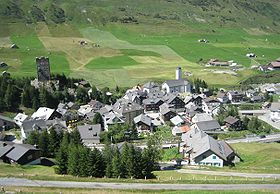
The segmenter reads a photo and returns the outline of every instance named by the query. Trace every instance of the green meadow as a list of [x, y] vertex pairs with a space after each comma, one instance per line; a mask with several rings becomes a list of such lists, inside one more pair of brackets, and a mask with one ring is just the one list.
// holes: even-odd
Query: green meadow
[[[212, 85], [227, 87], [235, 85], [249, 77], [259, 73], [258, 71], [250, 69], [252, 65], [265, 64], [280, 57], [280, 40], [277, 34], [263, 32], [255, 29], [236, 28], [208, 26], [189, 24], [184, 25], [176, 23], [144, 24], [108, 24], [104, 26], [99, 25], [93, 26], [67, 24], [55, 25], [46, 25], [45, 23], [29, 24], [11, 23], [0, 29], [0, 60], [9, 64], [8, 70], [14, 76], [36, 76], [36, 69], [35, 58], [41, 56], [48, 56], [50, 60], [52, 73], [62, 73], [74, 77], [85, 78], [93, 84], [100, 87], [128, 86], [139, 84], [152, 80], [162, 81], [166, 79], [174, 79], [175, 68], [180, 65], [184, 71], [191, 72], [193, 76], [187, 79], [202, 78]], [[245, 67], [234, 75], [229, 68], [211, 67], [204, 67], [205, 63], [212, 58], [223, 60], [232, 60]], [[258, 57], [252, 60], [246, 57], [246, 53], [256, 53]], [[197, 39], [207, 38], [210, 43], [199, 43]], [[79, 45], [79, 40], [86, 40], [89, 44], [85, 46]], [[10, 49], [10, 45], [14, 43], [18, 45], [20, 49]], [[96, 47], [97, 43], [101, 47]]]

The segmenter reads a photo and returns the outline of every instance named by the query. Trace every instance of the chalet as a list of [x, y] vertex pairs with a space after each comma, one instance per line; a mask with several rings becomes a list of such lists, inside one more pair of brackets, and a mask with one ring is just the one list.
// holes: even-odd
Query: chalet
[[217, 96], [217, 100], [218, 100], [222, 103], [226, 103], [230, 100], [229, 99], [227, 95], [227, 93], [221, 91], [219, 92], [218, 92]]
[[270, 112], [270, 119], [275, 122], [279, 122], [280, 120], [280, 102], [273, 102], [275, 103], [271, 103]]
[[44, 121], [49, 120], [51, 120], [57, 117], [59, 117], [62, 115], [60, 114], [59, 113], [54, 110], [56, 109], [52, 109], [45, 107], [40, 107], [37, 111], [32, 114], [31, 118], [36, 120], [41, 119], [46, 120]]
[[242, 92], [238, 91], [230, 91], [226, 94], [228, 95], [228, 99], [233, 103], [239, 103], [243, 102], [245, 96]]
[[170, 119], [176, 116], [176, 115], [175, 111], [172, 111], [168, 105], [168, 104], [165, 103], [161, 105], [160, 108], [160, 113], [162, 117], [163, 120], [166, 121], [170, 121]]
[[192, 119], [192, 123], [196, 123], [201, 122], [214, 120], [212, 116], [206, 113], [197, 113], [197, 115], [196, 113]]
[[191, 85], [189, 81], [182, 79], [178, 79], [180, 80], [171, 80], [165, 81], [162, 85], [162, 90], [166, 92], [167, 93], [191, 93]]
[[218, 121], [214, 120], [210, 120], [206, 121], [198, 122], [191, 126], [194, 130], [195, 129], [202, 131], [206, 133], [220, 133], [222, 131], [221, 128], [220, 123], [219, 125]]
[[241, 121], [239, 121], [241, 120], [237, 118], [232, 116], [230, 116], [226, 118], [225, 119], [224, 121], [227, 128], [237, 129], [241, 129], [242, 125]]
[[149, 98], [144, 100], [143, 99], [143, 104], [145, 111], [148, 111], [146, 112], [150, 111], [157, 112], [159, 111], [159, 107], [164, 103], [162, 99], [158, 98]]
[[206, 113], [210, 115], [215, 116], [217, 115], [220, 109], [221, 103], [219, 100], [212, 98], [207, 98], [202, 101], [202, 110]]
[[140, 132], [145, 131], [152, 131], [153, 129], [152, 117], [151, 119], [149, 116], [142, 114], [134, 118], [134, 122], [138, 131]]
[[4, 142], [4, 145], [0, 146], [0, 158], [3, 162], [10, 163], [14, 163], [23, 165], [26, 164], [30, 163], [36, 160], [41, 157], [41, 150], [37, 148], [32, 145], [26, 144], [5, 144]]
[[140, 95], [141, 94], [137, 94], [139, 93], [135, 91], [136, 92], [132, 92], [126, 93], [124, 97], [123, 98], [130, 101], [131, 103], [135, 103], [141, 105], [142, 103], [142, 99]]
[[43, 130], [43, 129], [47, 129], [46, 121], [42, 119], [37, 119], [39, 120], [27, 120], [23, 121], [21, 128], [21, 136], [24, 141], [28, 136], [29, 134], [30, 133], [35, 130], [39, 131], [39, 132]]
[[68, 122], [57, 119], [53, 119], [55, 120], [50, 120], [46, 121], [46, 125], [48, 130], [52, 128], [53, 129], [58, 133], [64, 133], [62, 132], [68, 131], [67, 124], [67, 123]]
[[16, 126], [14, 121], [8, 117], [7, 117], [0, 115], [0, 131], [3, 130], [5, 130], [13, 128]]
[[106, 130], [108, 130], [110, 125], [119, 124], [124, 124], [125, 122], [125, 118], [121, 115], [118, 113], [114, 111], [110, 111], [110, 112], [103, 114], [102, 116], [104, 124], [105, 131]]
[[103, 106], [104, 108], [104, 104], [96, 100], [92, 100], [87, 104], [90, 105], [91, 108], [95, 111], [100, 110]]
[[77, 128], [80, 134], [81, 140], [84, 145], [88, 147], [95, 147], [93, 146], [100, 143], [101, 124], [94, 125], [90, 125], [86, 124], [87, 125], [83, 125], [77, 126]]
[[168, 106], [177, 112], [184, 112], [185, 110], [185, 104], [183, 100], [177, 95], [173, 94], [166, 94], [168, 95], [164, 96], [163, 100], [168, 104]]
[[221, 167], [225, 165], [233, 165], [241, 160], [239, 156], [235, 153], [231, 146], [225, 142], [216, 140], [202, 131], [196, 129], [192, 129], [186, 133], [182, 135], [182, 141], [186, 142], [183, 147], [183, 151], [184, 157], [188, 160], [189, 164], [194, 165], [203, 165]]
[[250, 102], [254, 103], [263, 102], [264, 100], [264, 96], [258, 95], [254, 96], [253, 95], [250, 99]]
[[144, 84], [142, 88], [143, 92], [150, 93], [156, 92], [160, 91], [160, 85], [154, 82], [148, 82]]
[[80, 106], [80, 108], [78, 110], [78, 114], [82, 117], [86, 117], [87, 114], [93, 112], [94, 110], [91, 106], [87, 104], [88, 105], [84, 105]]
[[125, 119], [126, 123], [132, 124], [133, 123], [133, 119], [137, 116], [142, 114], [144, 111], [143, 107], [136, 103], [132, 103], [128, 100], [124, 99], [119, 99], [113, 106], [113, 111], [117, 112], [119, 114]]

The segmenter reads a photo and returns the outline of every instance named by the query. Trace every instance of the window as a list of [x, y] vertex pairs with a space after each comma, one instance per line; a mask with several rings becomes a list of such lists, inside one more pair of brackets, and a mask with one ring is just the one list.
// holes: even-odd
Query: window
[[206, 157], [205, 155], [202, 156], [204, 160]]
[[216, 158], [215, 154], [212, 158], [212, 159], [216, 159]]

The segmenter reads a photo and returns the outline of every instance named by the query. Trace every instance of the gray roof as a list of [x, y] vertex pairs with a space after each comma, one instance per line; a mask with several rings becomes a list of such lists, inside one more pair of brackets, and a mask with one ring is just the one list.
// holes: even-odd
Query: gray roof
[[211, 131], [219, 129], [221, 129], [221, 127], [219, 123], [217, 122], [219, 121], [213, 120], [209, 121], [207, 121], [197, 122], [196, 124], [199, 129], [203, 131]]
[[153, 91], [147, 94], [148, 99], [149, 98], [163, 98], [165, 94], [164, 92], [160, 91]]
[[144, 88], [151, 89], [152, 88], [159, 87], [159, 84], [158, 84], [154, 82], [148, 82], [144, 84], [143, 87]]
[[141, 110], [143, 110], [143, 107], [142, 106], [138, 104], [125, 99], [119, 99], [113, 106], [113, 110], [119, 113], [120, 114], [136, 111]]
[[40, 150], [31, 145], [27, 144], [15, 144], [13, 145], [14, 149], [7, 154], [6, 156], [11, 159], [15, 161], [17, 161], [26, 153], [30, 150]]
[[224, 120], [225, 122], [230, 124], [231, 125], [232, 125], [239, 121], [239, 119], [235, 117], [231, 116], [228, 117]]
[[189, 81], [187, 80], [181, 79], [179, 80], [168, 80], [164, 82], [170, 87], [183, 86], [190, 84], [189, 83]]
[[195, 158], [208, 151], [211, 151], [224, 160], [227, 161], [228, 156], [233, 153], [234, 153], [234, 151], [228, 144], [223, 141], [220, 141], [216, 140], [202, 131], [196, 129], [192, 129], [186, 133], [182, 135], [182, 139], [190, 149], [188, 150], [192, 150], [193, 156]]
[[99, 137], [101, 130], [101, 126], [100, 124], [94, 125], [90, 125], [86, 124], [86, 125], [77, 126], [77, 128], [80, 134], [81, 138], [83, 142], [88, 143], [91, 141], [93, 142], [91, 143], [99, 143], [99, 141], [100, 137]]
[[138, 124], [136, 123], [142, 122], [147, 125], [150, 126], [152, 125], [152, 120], [149, 116], [142, 114], [134, 118], [134, 123], [135, 123]]
[[0, 158], [4, 156], [5, 155], [14, 148], [12, 145], [7, 145], [2, 147], [1, 145], [0, 150]]
[[149, 98], [144, 100], [143, 101], [144, 106], [145, 105], [152, 104], [156, 104], [161, 101], [163, 101], [159, 98]]
[[275, 103], [271, 103], [271, 105], [270, 110], [274, 112], [279, 111], [280, 111], [280, 102], [273, 102]]
[[46, 121], [42, 120], [44, 119], [40, 119], [38, 120], [27, 120], [23, 121], [22, 126], [22, 127], [25, 132], [29, 132], [34, 130], [34, 129], [38, 128], [38, 127], [42, 129], [46, 129], [47, 128]]
[[163, 104], [159, 107], [160, 109], [160, 113], [163, 115], [165, 115], [170, 112], [175, 112], [171, 110], [170, 109], [168, 105], [168, 104], [165, 103]]
[[14, 123], [14, 122], [11, 118], [4, 116], [0, 115], [0, 120], [4, 120], [5, 121]]

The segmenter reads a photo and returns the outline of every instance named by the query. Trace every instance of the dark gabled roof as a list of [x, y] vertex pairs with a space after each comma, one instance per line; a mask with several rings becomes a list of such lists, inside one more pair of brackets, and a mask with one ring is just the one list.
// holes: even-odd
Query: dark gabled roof
[[180, 79], [178, 80], [168, 80], [163, 83], [165, 83], [170, 87], [182, 86], [190, 84], [189, 83], [189, 81], [188, 80]]
[[147, 126], [151, 126], [152, 124], [152, 120], [149, 116], [142, 114], [134, 118], [134, 123], [136, 123], [136, 124], [140, 122], [141, 122], [147, 125]]
[[47, 128], [46, 121], [42, 120], [44, 119], [40, 119], [38, 120], [26, 120], [22, 122], [22, 127], [25, 132], [29, 132], [33, 130], [34, 128], [39, 127], [42, 129], [46, 129]]
[[95, 125], [83, 125], [77, 126], [77, 128], [80, 134], [82, 140], [99, 140], [99, 136], [101, 131], [101, 125], [99, 124]]
[[155, 104], [159, 103], [160, 101], [164, 102], [159, 98], [149, 98], [144, 100], [143, 99], [143, 103], [144, 105]]
[[1, 145], [0, 148], [0, 158], [7, 154], [9, 152], [14, 148], [12, 145], [7, 145], [2, 147]]
[[209, 121], [207, 121], [197, 122], [196, 124], [199, 129], [203, 131], [212, 131], [218, 129], [222, 128], [221, 127], [219, 123], [217, 122], [219, 121], [213, 120]]
[[228, 117], [224, 120], [224, 121], [229, 124], [232, 125], [239, 121], [239, 119], [235, 117], [231, 116], [230, 116]]
[[0, 115], [0, 120], [4, 120], [5, 121], [14, 123], [14, 122], [11, 118], [4, 116]]
[[40, 150], [31, 145], [27, 144], [15, 144], [13, 145], [14, 149], [11, 150], [6, 156], [11, 159], [15, 161], [17, 161], [25, 154], [29, 151], [31, 150], [35, 150], [39, 151]]

